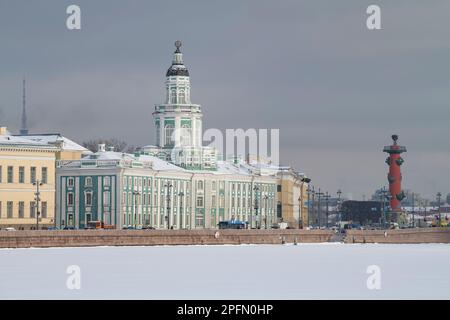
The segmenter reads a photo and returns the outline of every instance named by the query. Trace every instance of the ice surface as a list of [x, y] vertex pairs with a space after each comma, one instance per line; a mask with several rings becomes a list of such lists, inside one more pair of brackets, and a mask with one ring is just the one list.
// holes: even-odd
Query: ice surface
[[[450, 299], [450, 244], [438, 244], [397, 245], [389, 244], [301, 244], [297, 245], [187, 246], [119, 247], [26, 249], [0, 249], [0, 299], [55, 299], [271, 299]], [[78, 265], [81, 269], [81, 290], [70, 290], [65, 286], [68, 276], [66, 272], [68, 265]], [[381, 271], [381, 290], [368, 290], [366, 283], [369, 276], [366, 272], [369, 265], [378, 265]]]

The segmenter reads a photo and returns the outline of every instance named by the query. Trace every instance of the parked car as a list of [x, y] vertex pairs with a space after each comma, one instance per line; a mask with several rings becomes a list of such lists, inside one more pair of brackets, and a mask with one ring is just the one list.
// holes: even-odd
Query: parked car
[[55, 230], [59, 230], [59, 228], [55, 227], [48, 227], [47, 230], [51, 230], [49, 231]]
[[7, 231], [16, 231], [16, 229], [12, 227], [8, 227], [3, 230]]
[[75, 227], [71, 226], [66, 226], [62, 229], [65, 230], [76, 230]]

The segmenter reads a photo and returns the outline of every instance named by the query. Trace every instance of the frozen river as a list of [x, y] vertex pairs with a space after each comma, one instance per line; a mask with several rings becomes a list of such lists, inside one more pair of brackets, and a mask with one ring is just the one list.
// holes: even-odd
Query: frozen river
[[349, 298], [364, 299], [450, 299], [450, 244], [393, 245], [371, 244], [348, 245], [330, 244], [216, 246], [105, 247], [85, 248], [10, 249], [0, 249], [0, 299], [208, 299], [345, 299]]

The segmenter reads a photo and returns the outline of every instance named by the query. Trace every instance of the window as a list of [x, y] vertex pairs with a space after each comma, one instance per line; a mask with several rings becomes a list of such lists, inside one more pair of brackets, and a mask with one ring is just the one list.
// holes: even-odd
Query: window
[[13, 168], [12, 166], [8, 166], [7, 169], [7, 182], [9, 183], [13, 183]]
[[0, 166], [0, 184], [2, 181], [2, 166]]
[[92, 177], [86, 177], [85, 180], [85, 186], [87, 187], [91, 187], [92, 185]]
[[47, 184], [48, 180], [48, 172], [47, 167], [42, 167], [41, 170], [41, 182], [45, 184]]
[[178, 96], [178, 103], [182, 104], [186, 103], [185, 96], [185, 92], [184, 90], [180, 90]]
[[91, 206], [92, 204], [92, 194], [91, 192], [87, 192], [85, 195], [85, 205], [87, 206]]
[[212, 207], [216, 207], [216, 196], [214, 195], [212, 195], [212, 201], [211, 199], [212, 204], [211, 205]]
[[35, 217], [36, 211], [36, 205], [35, 201], [30, 201], [30, 218], [35, 218], [36, 216]]
[[190, 146], [191, 144], [191, 129], [188, 125], [184, 124], [182, 125], [181, 136], [181, 145], [184, 146]]
[[68, 181], [68, 185], [69, 187], [73, 187], [74, 185], [74, 178], [69, 178]]
[[35, 183], [36, 181], [36, 167], [30, 167], [30, 181], [31, 183]]
[[197, 186], [198, 190], [203, 190], [203, 181], [199, 180], [201, 181], [198, 181]]
[[66, 225], [73, 226], [74, 224], [74, 216], [73, 214], [69, 214], [68, 217], [68, 224]]
[[19, 207], [18, 212], [19, 218], [24, 218], [24, 202], [22, 201], [19, 202]]
[[44, 200], [41, 204], [41, 217], [43, 218], [47, 218], [47, 202], [45, 201]]
[[173, 135], [174, 130], [174, 126], [171, 124], [167, 124], [165, 127], [165, 145], [172, 145], [173, 143], [172, 135]]
[[108, 192], [104, 192], [103, 195], [103, 203], [105, 206], [109, 206], [110, 204], [110, 193]]
[[219, 205], [222, 209], [223, 208], [225, 204], [225, 200], [224, 196], [221, 195], [219, 199]]
[[2, 218], [2, 201], [0, 201], [0, 218]]
[[282, 190], [282, 189], [281, 185], [277, 185], [277, 192], [281, 192]]
[[171, 92], [171, 103], [177, 103], [177, 94], [175, 89], [172, 89]]
[[212, 181], [212, 189], [213, 191], [216, 190], [216, 181]]
[[196, 204], [197, 202], [197, 207], [203, 207], [203, 197], [197, 197], [197, 201]]
[[104, 185], [105, 187], [110, 186], [110, 180], [111, 180], [109, 176], [105, 176], [107, 177], [104, 177]]
[[24, 173], [25, 168], [22, 166], [20, 166], [19, 169], [19, 183], [25, 183], [25, 171]]
[[73, 206], [74, 204], [74, 195], [71, 191], [70, 193], [68, 193], [67, 205], [69, 206]]
[[8, 201], [7, 204], [7, 218], [12, 218], [13, 216], [13, 203], [12, 201]]

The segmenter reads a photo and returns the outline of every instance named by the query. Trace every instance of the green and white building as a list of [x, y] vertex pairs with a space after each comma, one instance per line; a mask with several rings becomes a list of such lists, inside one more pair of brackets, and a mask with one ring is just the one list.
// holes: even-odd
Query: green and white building
[[134, 154], [120, 153], [101, 145], [95, 153], [86, 156], [80, 160], [62, 160], [57, 162], [56, 226], [61, 228], [67, 226], [83, 228], [88, 221], [101, 221], [119, 228], [126, 226], [183, 229], [206, 228], [216, 228], [219, 221], [235, 219], [248, 222], [250, 227], [265, 227], [277, 222], [277, 174], [280, 168], [266, 164], [251, 164], [237, 160], [230, 162], [218, 160], [217, 152], [214, 148], [202, 146], [202, 106], [191, 103], [189, 73], [183, 62], [180, 49], [181, 43], [177, 41], [173, 61], [166, 75], [166, 86], [167, 94], [165, 103], [156, 106], [153, 114], [156, 131], [156, 145], [143, 147], [140, 152]]

